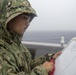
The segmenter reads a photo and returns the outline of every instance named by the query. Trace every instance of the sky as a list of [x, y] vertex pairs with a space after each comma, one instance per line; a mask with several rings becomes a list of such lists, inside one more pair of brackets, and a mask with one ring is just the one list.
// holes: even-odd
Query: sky
[[54, 31], [52, 30], [57, 31], [61, 31], [59, 30], [65, 31], [63, 30], [68, 31], [70, 30], [71, 32], [72, 30], [75, 31], [76, 29], [76, 0], [29, 0], [29, 1], [34, 9], [35, 9], [37, 13], [37, 17], [35, 17], [31, 23], [30, 24], [30, 25], [27, 30], [30, 31]]
[[76, 0], [29, 0], [29, 1], [34, 9], [35, 9], [37, 13], [37, 17], [34, 18], [30, 24], [30, 25], [27, 30], [28, 31], [54, 31], [52, 30], [56, 31], [58, 30], [58, 31], [62, 30], [63, 31], [70, 31], [68, 30], [72, 31], [76, 31]]

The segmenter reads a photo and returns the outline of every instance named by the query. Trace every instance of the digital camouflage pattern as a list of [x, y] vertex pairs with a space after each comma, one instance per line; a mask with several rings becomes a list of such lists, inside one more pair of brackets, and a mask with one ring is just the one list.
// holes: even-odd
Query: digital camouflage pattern
[[36, 15], [36, 13], [34, 9], [33, 9], [28, 1], [29, 0], [2, 0], [0, 4], [0, 75], [48, 75], [48, 74], [46, 70], [41, 64], [45, 62], [48, 58], [48, 56], [44, 56], [37, 58], [33, 60], [32, 61], [31, 55], [27, 48], [21, 44], [21, 40], [20, 39], [22, 36], [12, 31], [8, 31], [7, 28], [7, 23], [12, 19], [20, 14], [24, 13], [28, 13], [31, 17], [31, 21]]

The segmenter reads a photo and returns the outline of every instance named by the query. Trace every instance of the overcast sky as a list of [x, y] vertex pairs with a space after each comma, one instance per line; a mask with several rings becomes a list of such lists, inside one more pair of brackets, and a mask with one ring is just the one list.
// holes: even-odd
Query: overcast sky
[[30, 31], [44, 31], [49, 30], [47, 31], [56, 30], [74, 30], [75, 32], [76, 28], [76, 0], [29, 0], [29, 1], [34, 9], [36, 10], [38, 17], [34, 18], [27, 30]]
[[51, 30], [76, 30], [76, 0], [29, 0], [29, 1], [34, 9], [36, 10], [38, 17], [34, 18], [30, 25], [28, 29], [28, 31], [35, 31], [36, 29], [36, 31]]

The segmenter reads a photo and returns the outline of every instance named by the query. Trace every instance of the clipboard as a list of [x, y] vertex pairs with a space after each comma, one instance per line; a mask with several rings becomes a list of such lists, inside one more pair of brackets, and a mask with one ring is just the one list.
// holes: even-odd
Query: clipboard
[[72, 38], [71, 40], [67, 45], [62, 51], [62, 54], [56, 59], [55, 64], [55, 70], [54, 75], [76, 75], [76, 37]]

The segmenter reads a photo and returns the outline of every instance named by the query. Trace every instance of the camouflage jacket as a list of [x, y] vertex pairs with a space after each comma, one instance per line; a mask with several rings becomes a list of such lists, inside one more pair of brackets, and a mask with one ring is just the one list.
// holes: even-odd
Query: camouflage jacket
[[36, 16], [36, 12], [35, 11], [31, 6], [27, 0], [2, 0], [2, 2], [0, 4], [0, 75], [48, 75], [47, 71], [46, 70], [42, 65], [46, 60], [48, 58], [47, 56], [43, 56], [35, 59], [33, 60], [32, 61], [31, 55], [27, 48], [22, 44], [20, 38], [23, 37], [19, 35], [12, 31], [8, 31], [7, 28], [7, 24], [11, 19], [20, 14], [25, 12], [26, 13], [32, 14], [31, 15], [31, 20]]
[[48, 74], [46, 70], [41, 64], [45, 62], [47, 58], [45, 57], [47, 56], [42, 56], [38, 58], [36, 58], [33, 60], [32, 60], [30, 52], [28, 51], [26, 47], [21, 44], [19, 40], [18, 42], [18, 39], [14, 38], [16, 39], [14, 39], [10, 41], [7, 39], [0, 39], [0, 75], [47, 75]]

